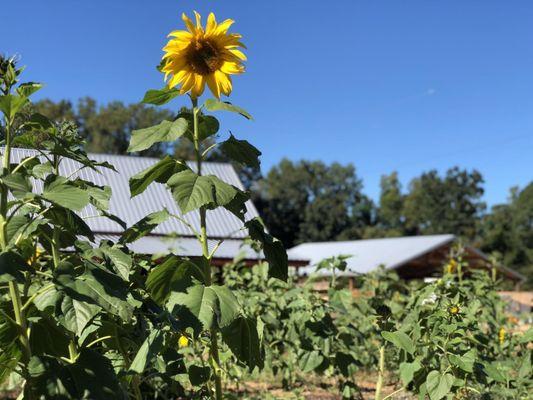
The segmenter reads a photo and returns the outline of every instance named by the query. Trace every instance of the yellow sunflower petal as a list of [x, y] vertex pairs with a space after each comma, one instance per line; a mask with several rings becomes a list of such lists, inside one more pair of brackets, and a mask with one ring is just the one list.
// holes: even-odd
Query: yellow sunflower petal
[[220, 69], [223, 72], [227, 74], [239, 74], [243, 72], [244, 72], [244, 67], [234, 62], [224, 62]]
[[182, 19], [185, 23], [188, 29], [193, 35], [196, 34], [196, 29], [191, 19], [184, 13], [182, 15]]
[[211, 74], [206, 77], [207, 84], [209, 88], [213, 94], [216, 98], [220, 99], [220, 88], [218, 83], [215, 77], [215, 74]]
[[232, 85], [231, 78], [227, 75], [224, 73], [220, 71], [215, 71], [215, 78], [218, 83], [219, 86], [222, 93], [228, 96], [231, 93], [232, 89]]
[[240, 59], [246, 62], [247, 58], [240, 50], [236, 49], [230, 49], [229, 51], [234, 55]]
[[204, 76], [197, 74], [195, 78], [195, 82], [193, 87], [191, 91], [191, 93], [193, 97], [197, 97], [201, 96], [204, 90], [205, 84], [205, 80]]
[[215, 34], [219, 35], [222, 34], [226, 34], [228, 29], [229, 29], [234, 22], [234, 20], [228, 19], [226, 19], [226, 20], [219, 24], [218, 25], [215, 31]]
[[180, 94], [182, 94], [186, 93], [193, 88], [193, 87], [195, 83], [195, 75], [197, 75], [193, 73], [189, 73], [183, 83], [180, 89]]
[[196, 22], [196, 27], [197, 31], [203, 32], [203, 28], [201, 22], [201, 15], [196, 11], [194, 11]]
[[216, 19], [214, 13], [211, 12], [208, 16], [206, 26], [205, 32], [207, 36], [208, 35], [213, 32], [216, 28], [217, 26]]
[[191, 39], [193, 37], [192, 36], [191, 32], [183, 30], [175, 30], [168, 34], [167, 37], [174, 37], [179, 40], [187, 41]]

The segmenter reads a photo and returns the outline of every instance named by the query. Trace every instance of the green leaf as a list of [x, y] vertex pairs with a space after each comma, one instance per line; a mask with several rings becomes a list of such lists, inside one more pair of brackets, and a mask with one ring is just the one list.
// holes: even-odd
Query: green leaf
[[194, 262], [171, 255], [161, 264], [157, 266], [150, 271], [146, 281], [146, 286], [152, 297], [157, 303], [162, 304], [166, 301], [172, 292], [184, 292], [193, 282], [193, 278], [203, 283], [206, 283], [206, 270], [205, 266], [198, 265]]
[[170, 216], [167, 210], [166, 209], [156, 212], [150, 213], [125, 231], [120, 239], [120, 243], [131, 243], [148, 234], [160, 224], [167, 220]]
[[298, 362], [299, 367], [303, 373], [307, 373], [313, 371], [321, 365], [324, 360], [324, 358], [319, 351], [316, 350], [312, 351], [306, 351], [299, 357]]
[[28, 99], [26, 97], [15, 95], [10, 94], [6, 95], [0, 95], [0, 110], [5, 116], [8, 120], [12, 120], [15, 116], [21, 109], [23, 107], [28, 103]]
[[251, 372], [256, 367], [263, 368], [263, 361], [260, 341], [257, 329], [257, 321], [251, 318], [241, 316], [236, 319], [228, 326], [222, 330], [222, 335], [223, 339], [237, 359], [246, 364]]
[[493, 363], [486, 362], [483, 366], [485, 373], [492, 379], [497, 382], [503, 383], [507, 382], [506, 378], [503, 372], [501, 371], [500, 366], [498, 362], [491, 362]]
[[448, 358], [452, 364], [467, 372], [473, 372], [473, 367], [476, 360], [476, 350], [472, 349], [460, 356], [453, 354], [449, 354]]
[[131, 197], [133, 197], [143, 192], [152, 182], [165, 183], [171, 176], [180, 171], [186, 169], [185, 165], [169, 156], [166, 156], [155, 164], [131, 177], [129, 182]]
[[172, 189], [173, 196], [184, 214], [203, 206], [207, 206], [211, 208], [217, 206], [223, 206], [231, 202], [238, 193], [238, 189], [222, 181], [213, 175], [201, 176], [190, 170], [186, 170], [175, 174], [169, 179], [168, 184]]
[[223, 102], [219, 100], [213, 99], [207, 99], [204, 105], [207, 110], [212, 111], [228, 111], [240, 114], [241, 115], [250, 120], [253, 119], [249, 113], [243, 109], [228, 102]]
[[24, 195], [29, 192], [32, 192], [32, 185], [28, 178], [23, 175], [19, 173], [14, 173], [1, 178], [1, 182], [14, 192], [19, 192]]
[[194, 317], [191, 321], [196, 331], [209, 329], [214, 327], [223, 328], [229, 325], [236, 317], [240, 311], [240, 307], [236, 298], [232, 292], [225, 286], [206, 286], [199, 284], [188, 288], [186, 293], [173, 292], [170, 297], [167, 303], [167, 308], [173, 313], [185, 317], [185, 311], [190, 312], [190, 316]]
[[260, 242], [262, 244], [265, 257], [269, 265], [269, 276], [286, 281], [288, 277], [288, 257], [282, 242], [265, 232], [263, 224], [256, 218], [246, 222], [245, 226], [248, 230], [252, 240]]
[[410, 354], [413, 354], [415, 349], [414, 344], [410, 337], [406, 333], [399, 331], [393, 332], [389, 332], [385, 331], [381, 333], [382, 337], [386, 340], [392, 343], [396, 346]]
[[57, 278], [57, 282], [61, 285], [63, 290], [72, 298], [80, 301], [98, 305], [105, 310], [120, 317], [124, 321], [129, 322], [133, 313], [133, 308], [128, 301], [128, 289], [123, 280], [117, 276], [102, 269], [98, 266], [89, 262], [85, 262], [85, 271], [81, 276], [74, 278], [68, 273], [61, 273], [63, 269], [69, 270], [68, 263], [63, 263], [58, 267], [60, 274]]
[[260, 164], [259, 157], [261, 153], [258, 149], [245, 140], [238, 140], [231, 134], [229, 139], [221, 143], [220, 148], [221, 151], [232, 160], [237, 162], [243, 165], [248, 166], [254, 168], [259, 168]]
[[164, 87], [163, 89], [159, 90], [155, 89], [149, 90], [145, 93], [143, 100], [142, 98], [142, 103], [149, 104], [158, 105], [162, 105], [167, 103], [177, 96], [179, 95], [179, 90], [175, 88]]
[[426, 387], [431, 400], [439, 400], [445, 397], [449, 393], [451, 388], [454, 381], [453, 375], [446, 373], [442, 375], [439, 371], [434, 370], [429, 373], [426, 379]]
[[200, 386], [207, 382], [210, 378], [211, 374], [211, 368], [207, 366], [203, 367], [198, 366], [194, 365], [190, 365], [188, 369], [188, 373], [190, 382], [193, 386]]
[[87, 191], [74, 186], [63, 177], [56, 177], [55, 179], [45, 184], [42, 196], [45, 199], [68, 209], [75, 211], [79, 211], [89, 204], [90, 198]]
[[15, 281], [21, 283], [25, 281], [23, 272], [29, 271], [29, 268], [26, 262], [17, 254], [13, 252], [2, 252], [0, 255], [0, 283], [6, 283], [11, 281]]
[[100, 248], [104, 255], [112, 262], [120, 276], [126, 281], [129, 281], [129, 277], [132, 266], [132, 257], [120, 249], [115, 247], [104, 246]]
[[162, 121], [160, 124], [147, 128], [132, 131], [128, 152], [138, 152], [150, 148], [154, 143], [165, 142], [171, 142], [176, 140], [186, 132], [188, 124], [184, 118], [179, 118], [174, 121]]
[[145, 369], [147, 364], [159, 353], [163, 345], [163, 338], [164, 340], [163, 332], [159, 330], [152, 330], [149, 335], [143, 343], [140, 348], [131, 364], [129, 370], [136, 373], [143, 373]]
[[418, 360], [411, 362], [402, 362], [399, 366], [400, 377], [404, 386], [407, 387], [413, 379], [415, 373], [421, 369], [422, 367]]
[[24, 385], [24, 398], [34, 398], [29, 392], [32, 387], [42, 398], [53, 399], [88, 399], [111, 400], [126, 400], [127, 396], [121, 387], [110, 360], [97, 352], [89, 349], [82, 349], [75, 363], [63, 365], [53, 357], [43, 356], [32, 356], [28, 368], [31, 378], [32, 385]]
[[42, 88], [43, 86], [41, 83], [29, 82], [19, 85], [19, 86], [16, 90], [19, 95], [23, 97], [28, 97], [30, 96]]

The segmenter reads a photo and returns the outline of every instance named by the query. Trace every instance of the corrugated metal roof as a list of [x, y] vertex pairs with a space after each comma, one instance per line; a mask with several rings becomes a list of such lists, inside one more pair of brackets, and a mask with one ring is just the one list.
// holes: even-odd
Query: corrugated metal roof
[[[128, 246], [131, 250], [139, 254], [167, 254], [171, 253], [182, 256], [198, 256], [202, 254], [202, 250], [199, 243], [196, 238], [180, 237], [145, 236], [132, 243]], [[220, 245], [216, 251], [216, 258], [229, 259], [233, 259], [238, 256], [241, 256], [248, 260], [259, 260], [264, 259], [263, 253], [256, 251], [240, 239], [226, 239]], [[100, 234], [95, 235], [96, 243], [98, 243], [102, 240], [110, 240], [115, 243], [118, 239], [118, 235]], [[217, 240], [208, 240], [208, 246], [210, 253], [219, 242]]]
[[[310, 266], [299, 269], [301, 274], [308, 274], [313, 272], [317, 263], [326, 258], [342, 255], [352, 256], [346, 260], [348, 273], [368, 273], [381, 265], [391, 269], [398, 267], [413, 259], [454, 240], [455, 236], [450, 234], [440, 235], [422, 236], [376, 239], [349, 241], [304, 243], [289, 249], [288, 254], [293, 259], [310, 259]], [[327, 274], [324, 269], [322, 273]]]
[[[99, 168], [99, 172], [86, 168], [79, 171], [81, 164], [66, 158], [62, 161], [60, 171], [62, 175], [67, 176], [78, 177], [96, 184], [110, 186], [112, 190], [112, 197], [110, 203], [110, 213], [118, 216], [130, 226], [152, 212], [166, 208], [169, 212], [179, 215], [198, 230], [200, 225], [198, 212], [191, 212], [183, 215], [176, 204], [169, 191], [163, 184], [153, 183], [140, 195], [130, 199], [129, 181], [130, 177], [151, 166], [159, 160], [155, 158], [99, 154], [89, 154], [90, 158], [100, 162], [108, 162], [114, 166], [118, 172], [103, 168]], [[222, 208], [207, 211], [207, 219], [208, 233], [209, 237], [242, 239], [247, 237], [247, 231], [241, 230], [242, 222], [231, 213]], [[123, 230], [120, 225], [106, 218], [93, 216], [97, 214], [93, 206], [89, 206], [79, 213], [94, 232], [103, 233], [121, 233]], [[242, 183], [232, 165], [227, 163], [204, 162], [202, 173], [215, 175], [226, 182], [243, 189]], [[159, 225], [152, 233], [160, 235], [175, 234], [189, 236], [193, 235], [190, 229], [184, 224], [173, 218]], [[35, 150], [16, 148], [12, 150], [12, 163], [19, 163], [22, 159], [38, 154]], [[252, 202], [248, 200], [246, 218], [250, 219], [259, 215]]]

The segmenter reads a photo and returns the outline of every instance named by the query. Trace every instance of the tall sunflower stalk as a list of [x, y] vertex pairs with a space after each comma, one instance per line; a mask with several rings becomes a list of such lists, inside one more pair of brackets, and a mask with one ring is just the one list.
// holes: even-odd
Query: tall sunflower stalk
[[[176, 333], [180, 344], [186, 329], [192, 328], [196, 337], [205, 345], [204, 351], [209, 354], [209, 368], [192, 358], [185, 361], [192, 386], [210, 386], [208, 390], [217, 400], [222, 399], [222, 372], [219, 355], [221, 341], [232, 351], [238, 362], [247, 364], [250, 370], [263, 366], [263, 355], [258, 328], [262, 324], [260, 320], [247, 316], [230, 288], [213, 279], [212, 260], [223, 239], [211, 249], [208, 245], [207, 215], [209, 211], [221, 207], [241, 221], [251, 240], [264, 249], [265, 258], [269, 265], [269, 276], [280, 279], [287, 279], [287, 256], [281, 242], [269, 235], [258, 218], [246, 219], [246, 203], [249, 199], [249, 193], [223, 181], [215, 175], [204, 174], [203, 163], [215, 148], [232, 161], [250, 167], [258, 168], [260, 152], [246, 140], [238, 140], [232, 134], [227, 140], [212, 144], [219, 129], [219, 121], [208, 112], [230, 111], [252, 119], [245, 110], [220, 99], [222, 95], [229, 96], [233, 88], [231, 75], [243, 73], [246, 57], [242, 52], [241, 35], [227, 32], [233, 23], [230, 19], [218, 23], [213, 13], [209, 14], [204, 28], [200, 15], [195, 12], [195, 23], [184, 14], [182, 18], [187, 29], [171, 32], [159, 70], [165, 74], [166, 87], [160, 90], [149, 90], [143, 99], [144, 103], [162, 105], [180, 95], [189, 94], [192, 104], [192, 112], [181, 111], [173, 121], [164, 121], [153, 127], [132, 131], [129, 152], [142, 152], [158, 142], [190, 141], [194, 149], [194, 167], [190, 167], [186, 161], [168, 156], [130, 179], [131, 196], [140, 195], [153, 181], [167, 185], [182, 213], [197, 212], [199, 216], [199, 226], [194, 226], [182, 217], [163, 210], [150, 214], [143, 219], [144, 225], [153, 228], [167, 219], [174, 218], [186, 225], [198, 240], [202, 250], [202, 257], [186, 258], [172, 256], [164, 263], [153, 268], [147, 277], [147, 288], [157, 303], [164, 307], [184, 325]], [[199, 100], [207, 87], [214, 96], [200, 105]]]
[[[16, 68], [16, 58], [1, 58], [0, 63], [0, 84], [3, 98], [7, 99], [6, 106], [1, 108], [4, 114], [4, 149], [2, 165], [2, 177], [8, 176], [11, 172], [11, 153], [13, 133], [13, 128], [17, 112], [28, 100], [22, 96], [13, 95], [12, 90], [18, 81], [18, 77], [22, 70]], [[20, 329], [19, 339], [22, 345], [24, 356], [27, 362], [31, 357], [31, 348], [29, 340], [27, 319], [23, 306], [22, 297], [18, 285], [16, 281], [11, 280], [8, 282], [9, 288], [9, 295], [11, 299], [16, 324]], [[3, 183], [0, 187], [0, 246], [3, 252], [7, 249], [8, 194], [8, 189]]]

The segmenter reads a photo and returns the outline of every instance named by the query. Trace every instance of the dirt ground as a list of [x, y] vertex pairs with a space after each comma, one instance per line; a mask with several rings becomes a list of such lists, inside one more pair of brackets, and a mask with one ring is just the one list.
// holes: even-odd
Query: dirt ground
[[[256, 400], [337, 400], [342, 399], [338, 392], [334, 382], [327, 379], [319, 380], [319, 377], [313, 377], [311, 381], [303, 385], [288, 391], [282, 390], [277, 382], [259, 382], [255, 381], [245, 382], [241, 382], [238, 389], [233, 388], [233, 399], [246, 398]], [[357, 374], [357, 381], [362, 393], [362, 399], [367, 400], [373, 400], [375, 395], [375, 385], [377, 378], [376, 374], [363, 373]], [[398, 389], [402, 386], [386, 377], [384, 386], [382, 390], [382, 398], [392, 394], [388, 399], [395, 400], [414, 400], [415, 396]]]

